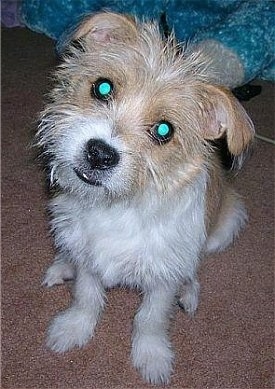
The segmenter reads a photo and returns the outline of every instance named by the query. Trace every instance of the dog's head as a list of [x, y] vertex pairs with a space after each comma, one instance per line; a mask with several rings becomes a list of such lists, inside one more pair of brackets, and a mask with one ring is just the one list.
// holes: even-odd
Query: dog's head
[[173, 190], [192, 180], [207, 162], [213, 152], [209, 142], [224, 136], [227, 140], [229, 151], [238, 158], [247, 148], [253, 137], [253, 125], [242, 107], [228, 90], [209, 84], [211, 61], [201, 53], [187, 53], [180, 49], [173, 36], [164, 41], [155, 23], [140, 23], [122, 15], [110, 13], [100, 13], [86, 18], [76, 30], [72, 41], [64, 54], [64, 60], [56, 72], [57, 83], [51, 95], [52, 100], [43, 113], [38, 138], [40, 144], [50, 156], [53, 179], [64, 189], [81, 194], [117, 196], [127, 196], [153, 187], [162, 192]]

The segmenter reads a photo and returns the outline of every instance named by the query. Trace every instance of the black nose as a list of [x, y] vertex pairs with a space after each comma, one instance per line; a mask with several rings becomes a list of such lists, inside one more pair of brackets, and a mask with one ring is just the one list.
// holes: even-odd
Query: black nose
[[92, 169], [96, 169], [103, 170], [108, 169], [117, 165], [120, 158], [118, 152], [112, 147], [102, 140], [98, 139], [92, 139], [88, 141], [86, 148], [87, 154], [87, 159]]

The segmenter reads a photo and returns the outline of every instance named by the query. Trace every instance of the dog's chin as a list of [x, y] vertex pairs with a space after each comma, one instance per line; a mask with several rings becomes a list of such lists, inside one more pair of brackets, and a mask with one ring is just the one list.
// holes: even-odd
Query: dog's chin
[[90, 170], [81, 168], [76, 168], [76, 167], [73, 169], [77, 177], [85, 183], [89, 185], [96, 186], [101, 186], [103, 185], [103, 181], [102, 178], [98, 172], [94, 170]]
[[130, 174], [126, 174], [117, 168], [112, 168], [103, 170], [90, 168], [84, 164], [76, 164], [73, 166], [67, 167], [57, 166], [52, 174], [52, 180], [62, 191], [69, 193], [73, 193], [81, 197], [86, 197], [95, 199], [97, 198], [102, 201], [104, 201], [107, 195], [108, 200], [123, 197], [123, 198], [131, 196], [137, 192], [137, 187], [134, 183]]

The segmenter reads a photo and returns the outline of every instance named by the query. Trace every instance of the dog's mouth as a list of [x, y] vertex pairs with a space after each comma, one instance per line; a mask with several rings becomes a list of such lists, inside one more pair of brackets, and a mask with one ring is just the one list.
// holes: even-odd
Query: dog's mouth
[[91, 170], [79, 168], [74, 167], [76, 168], [73, 169], [79, 179], [80, 179], [87, 184], [95, 186], [102, 186], [102, 181], [99, 176], [100, 176], [100, 172], [96, 170]]

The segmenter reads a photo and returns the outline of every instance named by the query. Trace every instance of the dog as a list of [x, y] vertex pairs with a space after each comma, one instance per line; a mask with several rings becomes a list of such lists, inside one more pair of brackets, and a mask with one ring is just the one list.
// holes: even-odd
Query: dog
[[170, 381], [174, 357], [168, 334], [170, 319], [178, 302], [190, 316], [194, 314], [198, 304], [199, 284], [195, 275], [202, 255], [223, 250], [232, 242], [246, 223], [247, 215], [240, 196], [232, 189], [220, 162], [215, 145], [216, 139], [225, 139], [236, 166], [240, 167], [254, 136], [253, 124], [243, 108], [230, 91], [214, 83], [211, 59], [201, 51], [193, 52], [177, 43], [173, 33], [164, 38], [156, 22], [141, 21], [116, 13], [102, 12], [85, 17], [74, 32], [55, 73], [56, 83], [50, 95], [50, 100], [41, 115], [36, 141], [48, 159], [51, 183], [56, 187], [56, 193], [50, 203], [51, 225], [57, 251], [55, 261], [46, 273], [43, 284], [49, 287], [74, 279], [74, 295], [71, 307], [57, 315], [49, 326], [46, 345], [53, 351], [62, 353], [75, 347], [83, 347], [92, 336], [105, 304], [105, 290], [117, 286], [136, 288], [142, 292], [143, 300], [134, 319], [131, 356], [134, 365], [145, 381], [155, 384], [166, 384]]

